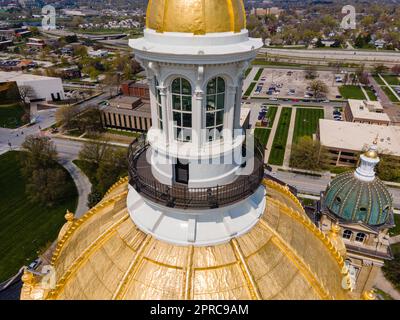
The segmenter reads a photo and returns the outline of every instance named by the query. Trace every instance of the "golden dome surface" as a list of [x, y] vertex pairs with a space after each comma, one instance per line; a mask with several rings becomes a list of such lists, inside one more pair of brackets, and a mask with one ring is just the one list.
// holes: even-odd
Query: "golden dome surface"
[[95, 299], [262, 299], [345, 299], [349, 297], [347, 290], [343, 289], [342, 284], [348, 282], [349, 273], [343, 272], [344, 264], [343, 258], [329, 239], [308, 218], [296, 197], [285, 188], [269, 180], [264, 180], [267, 190], [267, 206], [263, 215], [259, 222], [250, 232], [227, 243], [208, 247], [178, 246], [162, 242], [139, 230], [131, 219], [126, 204], [128, 189], [127, 179], [123, 179], [114, 186], [100, 203], [81, 218], [74, 221], [59, 241], [53, 255], [52, 262], [56, 276], [56, 286], [51, 290], [41, 290], [39, 281], [35, 283], [30, 282], [24, 283], [21, 299], [30, 299], [42, 291], [44, 299], [72, 299], [76, 300]]
[[246, 28], [246, 16], [244, 6], [242, 0], [149, 0], [146, 17], [146, 27], [161, 32], [175, 32], [192, 33], [198, 35], [209, 33], [226, 32], [239, 32]]

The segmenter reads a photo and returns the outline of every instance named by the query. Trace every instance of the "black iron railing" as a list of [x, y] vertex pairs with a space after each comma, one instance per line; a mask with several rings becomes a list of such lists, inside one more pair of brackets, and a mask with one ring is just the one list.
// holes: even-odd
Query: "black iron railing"
[[136, 143], [131, 145], [129, 151], [129, 170], [130, 184], [138, 193], [154, 202], [170, 207], [188, 209], [209, 209], [221, 207], [233, 204], [253, 194], [260, 185], [264, 176], [264, 165], [263, 161], [264, 155], [263, 147], [257, 142], [255, 143], [254, 162], [254, 168], [251, 174], [246, 176], [239, 176], [236, 181], [230, 184], [207, 188], [189, 188], [185, 185], [177, 184], [171, 186], [160, 183], [152, 174], [151, 170], [151, 166], [146, 159], [146, 153], [149, 146], [142, 141], [140, 144]]

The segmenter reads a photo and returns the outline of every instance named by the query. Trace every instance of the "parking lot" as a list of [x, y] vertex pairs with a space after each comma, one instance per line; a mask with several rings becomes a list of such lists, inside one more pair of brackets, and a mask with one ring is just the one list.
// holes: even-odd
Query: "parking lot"
[[[280, 98], [301, 99], [310, 98], [307, 88], [312, 80], [306, 79], [305, 71], [301, 70], [275, 69], [265, 68], [258, 82], [252, 95], [273, 100]], [[316, 79], [322, 80], [328, 87], [329, 91], [326, 99], [333, 100], [340, 94], [338, 89], [342, 84], [335, 81], [336, 76], [339, 76], [330, 71], [317, 71], [318, 75]]]

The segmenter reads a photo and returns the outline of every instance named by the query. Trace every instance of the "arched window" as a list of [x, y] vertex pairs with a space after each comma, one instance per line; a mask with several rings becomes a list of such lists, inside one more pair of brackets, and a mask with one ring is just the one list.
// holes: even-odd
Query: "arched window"
[[343, 238], [346, 239], [351, 239], [353, 232], [351, 230], [347, 230], [347, 229], [343, 231]]
[[225, 99], [225, 81], [220, 76], [209, 81], [207, 85], [206, 115], [206, 124], [208, 140], [211, 141], [217, 140], [221, 138], [221, 133], [223, 129], [224, 125], [223, 121], [224, 117]]
[[155, 81], [156, 96], [157, 108], [158, 123], [158, 127], [162, 132], [163, 128], [163, 122], [162, 111], [161, 96], [159, 87], [159, 83], [156, 77], [155, 79], [154, 77]]
[[357, 233], [355, 240], [358, 242], [364, 242], [366, 237], [366, 234], [362, 233]]
[[190, 83], [186, 79], [180, 78], [176, 78], [172, 83], [172, 97], [173, 119], [174, 123], [175, 137], [178, 141], [185, 142], [190, 142], [192, 138], [192, 89]]

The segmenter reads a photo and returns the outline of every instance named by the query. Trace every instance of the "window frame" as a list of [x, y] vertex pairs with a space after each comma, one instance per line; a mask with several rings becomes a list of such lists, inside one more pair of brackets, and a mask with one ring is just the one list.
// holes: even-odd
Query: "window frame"
[[348, 240], [350, 240], [351, 239], [353, 235], [353, 231], [349, 230], [350, 229], [347, 229], [343, 230], [342, 238]]
[[[187, 143], [192, 142], [193, 118], [193, 92], [192, 85], [189, 80], [183, 77], [177, 77], [172, 80], [170, 88], [171, 98], [171, 109], [173, 125], [174, 135], [174, 139], [180, 142]], [[176, 81], [179, 81], [179, 92], [173, 91], [177, 89], [176, 88]], [[177, 96], [179, 100], [179, 109], [176, 109], [176, 100]], [[183, 106], [185, 106], [184, 101], [190, 106], [190, 110], [188, 110]], [[187, 90], [189, 92], [185, 92], [184, 88], [184, 84], [188, 85]], [[178, 116], [180, 121], [178, 123], [176, 120]], [[181, 137], [181, 132], [184, 134]], [[190, 125], [186, 122], [189, 121]]]
[[366, 234], [362, 232], [359, 232], [356, 234], [355, 241], [360, 243], [364, 243], [367, 237], [367, 235]]
[[[209, 80], [206, 85], [205, 113], [205, 120], [206, 138], [207, 142], [214, 142], [223, 139], [223, 130], [225, 126], [225, 112], [227, 87], [226, 82], [224, 78], [220, 76], [216, 76]], [[210, 86], [215, 80], [214, 92], [210, 92]], [[208, 124], [209, 120], [212, 120], [213, 124], [211, 125]], [[213, 102], [214, 106], [212, 108], [209, 102]], [[220, 104], [220, 99], [222, 100], [222, 104]], [[220, 80], [222, 84], [220, 88]]]

